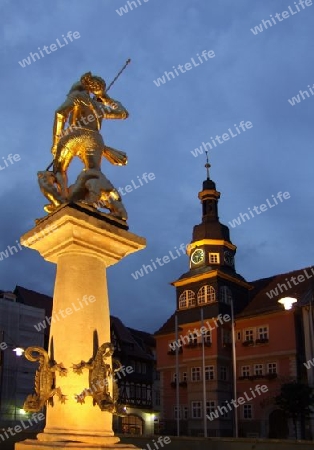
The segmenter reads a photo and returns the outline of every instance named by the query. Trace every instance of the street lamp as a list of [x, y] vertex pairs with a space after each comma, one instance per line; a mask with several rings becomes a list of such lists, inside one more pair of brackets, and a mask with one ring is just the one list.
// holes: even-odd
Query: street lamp
[[13, 349], [13, 352], [15, 352], [16, 356], [20, 357], [21, 356], [22, 356], [25, 351], [24, 349], [20, 347], [17, 347]]
[[278, 302], [279, 303], [283, 305], [285, 310], [291, 310], [293, 305], [293, 304], [297, 302], [297, 299], [292, 297], [286, 297], [279, 299]]

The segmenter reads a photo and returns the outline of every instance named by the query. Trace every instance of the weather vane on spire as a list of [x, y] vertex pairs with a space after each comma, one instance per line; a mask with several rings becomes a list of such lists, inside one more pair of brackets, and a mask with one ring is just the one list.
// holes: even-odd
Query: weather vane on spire
[[206, 156], [206, 162], [205, 166], [207, 173], [207, 180], [209, 180], [210, 179], [209, 174], [209, 169], [211, 166], [209, 163], [208, 154], [208, 150], [205, 150]]

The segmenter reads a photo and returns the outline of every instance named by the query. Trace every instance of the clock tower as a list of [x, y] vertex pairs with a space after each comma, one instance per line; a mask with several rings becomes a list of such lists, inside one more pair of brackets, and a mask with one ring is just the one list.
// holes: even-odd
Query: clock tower
[[231, 301], [235, 300], [234, 304], [235, 312], [245, 306], [250, 286], [241, 275], [236, 272], [235, 265], [235, 256], [237, 247], [231, 242], [229, 228], [219, 221], [218, 210], [218, 203], [221, 193], [217, 191], [215, 182], [210, 179], [209, 171], [210, 165], [207, 158], [206, 168], [207, 177], [198, 196], [202, 206], [202, 216], [201, 223], [194, 226], [191, 243], [187, 247], [187, 254], [189, 258], [189, 271], [184, 274], [177, 280], [172, 283], [177, 289], [177, 309], [183, 320], [185, 315], [184, 311], [189, 310], [189, 315], [199, 307], [210, 306], [208, 313], [213, 315], [226, 312], [225, 305], [231, 305]]
[[228, 227], [219, 222], [218, 211], [218, 203], [221, 193], [217, 191], [215, 183], [209, 178], [209, 171], [210, 165], [207, 158], [206, 168], [207, 170], [207, 178], [203, 183], [203, 190], [199, 192], [198, 196], [202, 204], [202, 220], [201, 224], [195, 226], [193, 230], [192, 242], [188, 247], [188, 253], [190, 260], [190, 270], [198, 269], [202, 267], [206, 269], [211, 268], [218, 269], [230, 274], [235, 274], [235, 269], [234, 262], [236, 250], [236, 246], [231, 243]]
[[180, 426], [184, 434], [195, 435], [204, 432], [204, 423], [210, 436], [233, 436], [233, 413], [227, 410], [222, 417], [213, 422], [203, 419], [215, 408], [234, 398], [234, 380], [236, 375], [233, 369], [235, 341], [233, 332], [232, 309], [236, 315], [247, 305], [251, 286], [235, 269], [235, 261], [236, 247], [231, 241], [228, 227], [219, 221], [218, 210], [219, 193], [214, 182], [210, 179], [209, 172], [210, 165], [207, 158], [207, 176], [198, 195], [202, 205], [201, 222], [194, 226], [191, 241], [187, 248], [189, 270], [171, 284], [176, 287], [176, 308], [174, 313], [157, 332], [157, 356], [164, 388], [163, 397], [163, 418], [166, 425], [166, 432], [175, 434], [175, 420], [178, 415], [183, 419]]

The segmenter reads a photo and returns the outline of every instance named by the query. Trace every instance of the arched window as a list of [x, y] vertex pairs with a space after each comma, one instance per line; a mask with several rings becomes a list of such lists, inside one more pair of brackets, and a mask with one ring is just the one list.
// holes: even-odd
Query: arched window
[[190, 290], [186, 290], [180, 295], [179, 300], [179, 309], [195, 306], [196, 302], [195, 299], [195, 294], [194, 292]]
[[231, 304], [232, 300], [232, 294], [230, 288], [226, 286], [222, 286], [221, 288], [220, 286], [220, 301], [229, 305]]
[[206, 285], [199, 289], [197, 296], [198, 301], [198, 305], [201, 305], [207, 303], [214, 302], [216, 299], [215, 290], [212, 286]]

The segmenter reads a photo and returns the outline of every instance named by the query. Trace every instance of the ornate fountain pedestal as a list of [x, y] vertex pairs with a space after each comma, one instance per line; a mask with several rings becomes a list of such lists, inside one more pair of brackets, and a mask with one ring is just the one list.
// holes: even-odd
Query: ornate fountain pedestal
[[[39, 434], [36, 440], [26, 440], [15, 445], [16, 450], [52, 449], [73, 448], [71, 449], [136, 448], [119, 443], [119, 438], [115, 437], [112, 428], [112, 412], [102, 411], [98, 405], [93, 406], [93, 397], [87, 396], [81, 405], [77, 400], [77, 396], [89, 387], [89, 370], [84, 369], [81, 376], [73, 370], [73, 365], [89, 361], [95, 356], [101, 344], [110, 343], [110, 320], [106, 273], [106, 268], [118, 262], [128, 255], [146, 247], [145, 239], [128, 232], [125, 223], [83, 204], [65, 204], [45, 218], [39, 221], [36, 226], [21, 238], [21, 244], [38, 251], [45, 260], [57, 264], [57, 271], [54, 292], [49, 345], [49, 355], [52, 360], [68, 369], [67, 376], [61, 376], [56, 372], [55, 387], [59, 387], [66, 398], [65, 404], [61, 402], [55, 394], [52, 405], [48, 405], [45, 431]], [[54, 226], [52, 232], [44, 234], [38, 230]], [[112, 398], [112, 379], [109, 378], [108, 388]], [[110, 356], [105, 363], [112, 364]]]

